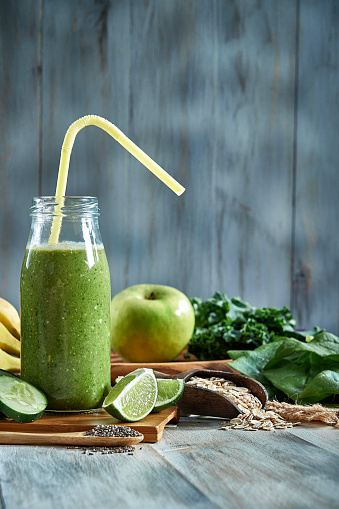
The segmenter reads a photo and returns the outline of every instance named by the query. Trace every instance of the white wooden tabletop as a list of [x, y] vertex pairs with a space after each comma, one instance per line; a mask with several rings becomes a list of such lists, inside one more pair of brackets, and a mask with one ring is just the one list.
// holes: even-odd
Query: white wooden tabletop
[[166, 426], [163, 437], [157, 444], [138, 444], [133, 454], [83, 454], [82, 450], [63, 447], [21, 446], [0, 446], [0, 478], [1, 488], [0, 507], [8, 509], [46, 509], [53, 508], [64, 509], [118, 507], [124, 509], [211, 508], [234, 509], [257, 508], [264, 509], [339, 508], [339, 430], [325, 425], [309, 424], [274, 432], [263, 431], [219, 430], [222, 420], [192, 417], [182, 417], [178, 424]]

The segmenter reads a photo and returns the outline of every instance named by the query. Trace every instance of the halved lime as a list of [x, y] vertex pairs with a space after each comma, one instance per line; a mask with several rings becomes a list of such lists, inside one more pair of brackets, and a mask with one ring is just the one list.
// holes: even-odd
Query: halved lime
[[22, 380], [16, 377], [8, 376], [0, 376], [0, 411], [8, 417], [21, 423], [31, 422], [37, 419], [41, 416], [47, 405], [47, 398], [42, 392], [29, 383]]
[[178, 379], [157, 379], [158, 393], [156, 402], [152, 412], [159, 412], [175, 404], [179, 400], [183, 393], [185, 384], [184, 380]]
[[148, 415], [152, 410], [156, 401], [157, 395], [157, 385], [153, 370], [146, 368], [139, 368], [121, 379], [112, 389], [105, 399], [102, 407], [115, 418], [128, 422], [134, 422], [142, 419]]

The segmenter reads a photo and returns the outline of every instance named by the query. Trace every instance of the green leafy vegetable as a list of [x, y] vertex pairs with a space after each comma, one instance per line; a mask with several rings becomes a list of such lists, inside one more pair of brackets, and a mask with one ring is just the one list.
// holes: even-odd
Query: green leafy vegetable
[[236, 350], [232, 351], [228, 351], [228, 356], [232, 359], [238, 359], [236, 366], [234, 366], [235, 362], [230, 363], [236, 370], [242, 373], [246, 373], [246, 375], [257, 380], [263, 384], [266, 388], [270, 399], [283, 399], [285, 395], [268, 380], [263, 372], [263, 369], [266, 364], [274, 355], [277, 350], [283, 342], [283, 340], [278, 340], [267, 345], [263, 345], [252, 351], [241, 351], [244, 353], [239, 358], [239, 351]]
[[339, 371], [324, 370], [315, 376], [314, 378], [305, 388], [300, 394], [300, 399], [304, 402], [311, 404], [330, 396], [333, 394], [339, 394]]
[[245, 352], [240, 356], [231, 351], [228, 352], [233, 361], [230, 365], [236, 370], [259, 381], [265, 385], [271, 398], [274, 397], [280, 401], [287, 398], [302, 404], [312, 404], [320, 401], [330, 403], [338, 403], [339, 387], [339, 338], [329, 333], [324, 332], [317, 334], [310, 342], [302, 342], [290, 337], [283, 337], [276, 339], [273, 343], [262, 346], [252, 351]]
[[289, 309], [285, 306], [281, 309], [269, 308], [255, 308], [238, 297], [229, 298], [225, 293], [216, 292], [213, 297], [205, 301], [198, 298], [191, 299], [195, 314], [196, 324], [194, 332], [188, 346], [188, 355], [193, 354], [200, 360], [226, 359], [228, 350], [253, 350], [258, 347], [273, 342], [278, 336], [288, 336], [304, 341], [306, 337], [312, 337], [319, 333], [320, 329], [316, 328], [311, 331], [295, 331], [295, 321]]

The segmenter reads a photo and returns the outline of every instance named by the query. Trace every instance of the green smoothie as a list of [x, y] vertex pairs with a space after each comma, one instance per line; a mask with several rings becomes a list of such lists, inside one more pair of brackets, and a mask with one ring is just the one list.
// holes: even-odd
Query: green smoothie
[[85, 250], [85, 243], [63, 242], [56, 245], [41, 245], [27, 250], [23, 262], [21, 277], [21, 327], [22, 331], [21, 370], [22, 379], [31, 383], [42, 390], [48, 398], [48, 410], [68, 411], [87, 410], [99, 408], [110, 389], [110, 301], [111, 295], [109, 270], [103, 245]]

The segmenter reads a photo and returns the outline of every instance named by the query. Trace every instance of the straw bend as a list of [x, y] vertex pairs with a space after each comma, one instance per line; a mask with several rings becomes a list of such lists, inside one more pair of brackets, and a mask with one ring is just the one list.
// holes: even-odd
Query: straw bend
[[89, 125], [94, 125], [102, 129], [110, 135], [117, 141], [137, 159], [162, 181], [173, 191], [180, 196], [186, 189], [182, 186], [135, 144], [119, 129], [113, 124], [107, 120], [97, 115], [87, 115], [77, 120], [71, 125], [67, 131], [62, 145], [58, 179], [56, 191], [56, 196], [59, 197], [65, 196], [68, 173], [69, 162], [71, 153], [76, 136], [80, 130]]
[[88, 115], [78, 119], [71, 125], [67, 131], [62, 145], [56, 192], [57, 203], [54, 212], [56, 216], [53, 221], [49, 243], [53, 244], [58, 242], [61, 226], [61, 211], [66, 193], [66, 189], [71, 152], [73, 147], [76, 136], [80, 130], [89, 125], [94, 125], [102, 129], [108, 133], [164, 183], [179, 196], [186, 190], [182, 186], [135, 144], [119, 129], [113, 124], [107, 120], [96, 115]]

